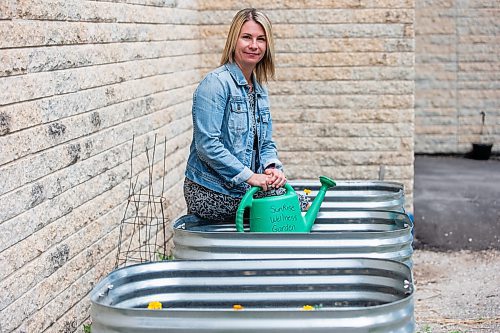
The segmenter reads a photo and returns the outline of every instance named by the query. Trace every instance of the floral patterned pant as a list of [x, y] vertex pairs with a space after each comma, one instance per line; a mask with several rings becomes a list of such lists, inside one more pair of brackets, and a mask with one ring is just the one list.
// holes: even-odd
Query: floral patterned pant
[[[236, 215], [236, 211], [242, 198], [237, 198], [213, 191], [190, 180], [185, 177], [184, 188], [184, 196], [186, 201], [188, 214], [193, 214], [213, 222], [234, 222]], [[257, 198], [286, 194], [285, 188], [280, 188], [267, 191], [260, 191], [254, 196]], [[310, 201], [308, 197], [302, 194], [297, 193], [302, 212], [307, 209]]]

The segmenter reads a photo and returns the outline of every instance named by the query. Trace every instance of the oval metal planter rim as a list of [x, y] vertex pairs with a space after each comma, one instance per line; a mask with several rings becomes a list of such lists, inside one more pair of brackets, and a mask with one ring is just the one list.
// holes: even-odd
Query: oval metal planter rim
[[[330, 232], [326, 231], [318, 232], [305, 232], [289, 233], [285, 232], [281, 233], [252, 233], [248, 231], [243, 232], [231, 231], [207, 231], [189, 230], [180, 228], [179, 225], [185, 223], [185, 222], [180, 219], [190, 216], [196, 217], [193, 215], [182, 215], [175, 220], [172, 226], [175, 232], [179, 231], [182, 232], [198, 234], [221, 235], [225, 235], [229, 234], [234, 235], [242, 235], [236, 237], [249, 237], [257, 235], [264, 237], [268, 237], [275, 238], [279, 235], [285, 235], [288, 237], [299, 237], [304, 235], [308, 235], [312, 237], [319, 237], [319, 235], [329, 235], [333, 234], [348, 235], [350, 234], [355, 235], [359, 235], [360, 232], [375, 235], [382, 234], [388, 234], [405, 233], [414, 226], [410, 218], [404, 213], [382, 210], [371, 210], [368, 212], [397, 214], [407, 220], [400, 223], [406, 223], [407, 225], [401, 228], [393, 230], [369, 231], [338, 231]], [[339, 211], [337, 213], [347, 213], [351, 211]], [[229, 225], [229, 223], [219, 225]], [[324, 212], [327, 214], [333, 212]], [[197, 218], [201, 221], [204, 219]], [[210, 225], [208, 221], [206, 225]], [[213, 226], [217, 226], [217, 224], [213, 224]], [[360, 212], [358, 211], [352, 211], [353, 212]]]

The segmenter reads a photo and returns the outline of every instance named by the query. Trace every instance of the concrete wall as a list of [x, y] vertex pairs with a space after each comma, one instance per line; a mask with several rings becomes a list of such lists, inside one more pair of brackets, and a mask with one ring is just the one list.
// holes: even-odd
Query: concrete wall
[[[236, 10], [251, 4], [268, 12], [275, 27], [278, 69], [277, 80], [269, 85], [276, 137], [289, 178], [310, 178], [323, 174], [339, 179], [380, 179], [400, 181], [405, 184], [411, 209], [413, 181], [413, 68], [414, 47], [413, 26], [413, 0], [276, 1], [130, 0], [116, 2], [64, 0], [0, 1], [0, 296], [0, 332], [80, 332], [89, 315], [89, 292], [97, 281], [114, 268], [121, 219], [124, 215], [131, 175], [143, 189], [148, 183], [148, 162], [145, 156], [146, 146], [151, 151], [156, 133], [157, 141], [153, 186], [157, 195], [165, 181], [165, 213], [170, 220], [183, 212], [182, 185], [184, 166], [191, 137], [191, 95], [202, 75], [217, 65], [230, 21]], [[129, 168], [133, 134], [135, 138], [132, 174]], [[163, 169], [163, 144], [166, 137], [167, 152], [165, 173]]]
[[72, 332], [88, 318], [90, 302], [87, 295], [97, 281], [114, 268], [120, 221], [123, 217], [129, 189], [131, 142], [135, 134], [133, 174], [139, 177], [137, 192], [148, 183], [145, 147], [152, 148], [155, 133], [158, 137], [154, 181], [156, 193], [161, 192], [163, 165], [163, 141], [167, 140], [166, 174], [165, 178], [166, 216], [172, 219], [184, 209], [182, 186], [184, 165], [191, 137], [190, 109], [192, 92], [200, 78], [199, 66], [201, 61], [197, 10], [187, 1], [179, 2], [154, 0], [109, 2], [61, 0], [1, 1], [0, 6], [0, 293], [0, 332]]
[[[500, 44], [499, 3], [495, 0], [426, 0], [416, 2], [416, 54], [415, 149], [416, 153], [463, 153], [469, 151], [473, 142], [494, 142], [493, 151], [500, 153]], [[481, 136], [481, 111], [486, 112], [486, 123]]]

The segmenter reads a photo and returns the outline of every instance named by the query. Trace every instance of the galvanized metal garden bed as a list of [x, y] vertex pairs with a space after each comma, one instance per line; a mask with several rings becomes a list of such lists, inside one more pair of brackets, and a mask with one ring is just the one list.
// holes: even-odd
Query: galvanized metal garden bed
[[[91, 310], [92, 328], [93, 333], [114, 332], [163, 332], [167, 333], [204, 332], [359, 332], [383, 333], [392, 332], [414, 332], [414, 320], [413, 287], [411, 271], [407, 266], [395, 261], [374, 259], [346, 258], [342, 259], [311, 259], [307, 260], [289, 259], [184, 261], [168, 261], [135, 265], [116, 270], [96, 285], [90, 296], [92, 304]], [[153, 301], [162, 302], [163, 310], [147, 310], [148, 304]]]
[[412, 266], [411, 256], [413, 252], [412, 243], [413, 239], [412, 230], [412, 223], [406, 214], [386, 211], [332, 211], [320, 212], [310, 233], [263, 233], [237, 232], [234, 224], [212, 224], [193, 215], [184, 215], [174, 222], [174, 245], [173, 254], [176, 259], [259, 259], [282, 258], [334, 258], [349, 257], [389, 259], [399, 261]]
[[[379, 181], [338, 181], [336, 186], [328, 190], [321, 206], [321, 211], [342, 210], [384, 210], [401, 212], [405, 212], [404, 205], [405, 201], [403, 184], [395, 182]], [[307, 189], [312, 190], [310, 196], [314, 198], [321, 185], [319, 180], [293, 180], [289, 182], [297, 192]]]

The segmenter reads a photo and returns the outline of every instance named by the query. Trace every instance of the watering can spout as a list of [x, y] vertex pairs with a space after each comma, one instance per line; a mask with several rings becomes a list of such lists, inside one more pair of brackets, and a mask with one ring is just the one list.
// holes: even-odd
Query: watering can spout
[[309, 208], [304, 218], [305, 225], [307, 230], [311, 230], [313, 226], [320, 208], [325, 196], [327, 190], [336, 185], [335, 181], [329, 178], [324, 176], [320, 176], [321, 188], [320, 188], [316, 197]]

